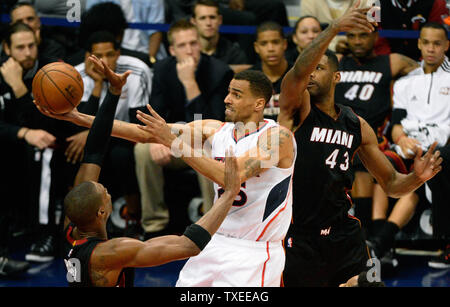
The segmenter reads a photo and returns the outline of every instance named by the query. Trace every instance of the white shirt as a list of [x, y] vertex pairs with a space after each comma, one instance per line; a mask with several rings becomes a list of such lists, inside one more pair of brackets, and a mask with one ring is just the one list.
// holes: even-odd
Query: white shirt
[[[106, 2], [113, 2], [121, 7], [124, 13], [127, 23], [165, 24], [165, 9], [163, 0], [87, 0], [86, 6], [87, 10], [97, 3]], [[129, 28], [125, 30], [121, 46], [124, 48], [138, 51], [143, 53], [148, 54], [149, 50], [149, 37], [154, 33], [158, 31], [154, 30], [145, 30]], [[157, 59], [162, 59], [168, 56], [162, 42], [157, 54]]]
[[[292, 180], [295, 161], [290, 167], [285, 169], [274, 166], [262, 173], [249, 179], [241, 185], [241, 190], [227, 216], [216, 233], [229, 237], [255, 241], [279, 241], [284, 239], [290, 224], [292, 215]], [[256, 147], [259, 137], [267, 130], [278, 125], [275, 121], [265, 118], [265, 124], [237, 141], [233, 134], [235, 123], [226, 123], [214, 134], [212, 144], [212, 157], [217, 160], [222, 160], [225, 156], [225, 152], [231, 145], [236, 156], [241, 156], [252, 148]], [[215, 200], [217, 200], [221, 187], [214, 182], [215, 194]], [[294, 154], [296, 154], [296, 142], [292, 136], [294, 147]]]
[[411, 72], [406, 76], [400, 79], [394, 84], [393, 109], [403, 109], [407, 111], [407, 116], [401, 123], [406, 134], [411, 137], [415, 138], [421, 142], [423, 148], [427, 149], [434, 141], [438, 141], [440, 146], [444, 146], [447, 142], [450, 136], [450, 60], [446, 57], [437, 71], [430, 74], [425, 74], [422, 61], [421, 66]]
[[[126, 84], [123, 86], [121, 95], [118, 104], [115, 116], [115, 119], [130, 122], [129, 113], [129, 109], [145, 107], [149, 102], [151, 91], [153, 74], [149, 67], [142, 61], [134, 57], [120, 55], [118, 58], [115, 72], [120, 74], [130, 70], [132, 71], [127, 80]], [[84, 85], [84, 91], [82, 101], [87, 101], [91, 95], [94, 87], [94, 80], [85, 72], [85, 64], [82, 63], [74, 67], [78, 70], [82, 77]], [[100, 98], [100, 104], [102, 103], [107, 92], [108, 88], [108, 83], [104, 81]]]

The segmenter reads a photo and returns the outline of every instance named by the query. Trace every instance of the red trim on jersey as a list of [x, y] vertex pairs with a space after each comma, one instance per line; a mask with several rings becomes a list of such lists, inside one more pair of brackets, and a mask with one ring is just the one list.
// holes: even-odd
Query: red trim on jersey
[[261, 126], [257, 128], [254, 131], [245, 133], [245, 135], [238, 139], [236, 139], [236, 131], [233, 127], [232, 134], [233, 138], [236, 143], [240, 140], [250, 135], [260, 131], [262, 129], [267, 125], [268, 121], [266, 120], [264, 120], [264, 124]]
[[268, 257], [264, 263], [262, 274], [262, 278], [261, 287], [264, 287], [264, 282], [266, 266], [267, 263], [270, 259], [269, 246], [269, 242], [266, 242], [266, 249], [267, 255]]
[[[289, 192], [286, 197], [286, 201], [284, 207], [278, 211], [276, 215], [270, 220], [264, 228], [262, 232], [259, 236], [256, 241], [259, 241], [264, 234], [267, 229], [270, 225], [278, 216], [282, 211], [284, 211], [287, 205], [289, 200], [289, 196], [291, 191], [291, 189], [289, 189]], [[293, 175], [292, 175], [290, 184], [289, 185], [291, 186], [293, 178]]]
[[221, 126], [219, 127], [215, 133], [215, 134], [221, 130], [225, 125], [227, 122], [223, 122]]
[[405, 164], [404, 163], [402, 158], [395, 152], [388, 150], [383, 152], [384, 154], [394, 160], [395, 166], [394, 166], [400, 173], [404, 174], [408, 174], [408, 171]]
[[66, 233], [66, 238], [68, 242], [69, 242], [72, 246], [75, 240], [71, 237], [71, 233], [73, 229], [73, 226], [69, 226]]
[[87, 238], [82, 239], [78, 240], [73, 239], [71, 236], [72, 232], [74, 228], [73, 226], [69, 226], [66, 233], [66, 238], [69, 243], [73, 246], [80, 245], [86, 242], [87, 242]]

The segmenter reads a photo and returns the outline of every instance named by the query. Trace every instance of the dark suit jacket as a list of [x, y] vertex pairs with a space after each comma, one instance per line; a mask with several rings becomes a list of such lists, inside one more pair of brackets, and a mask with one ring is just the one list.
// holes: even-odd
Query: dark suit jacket
[[187, 100], [184, 88], [177, 75], [176, 66], [176, 58], [170, 57], [156, 63], [154, 67], [154, 73], [150, 103], [157, 113], [161, 115], [167, 122], [171, 123], [180, 122], [190, 122], [194, 120], [194, 114], [202, 114], [202, 119], [214, 119], [223, 121], [225, 109], [224, 99], [228, 93], [228, 89], [229, 83], [233, 77], [233, 73], [229, 66], [221, 61], [207, 55], [202, 54], [196, 72], [196, 80], [200, 90], [201, 94], [189, 102]]

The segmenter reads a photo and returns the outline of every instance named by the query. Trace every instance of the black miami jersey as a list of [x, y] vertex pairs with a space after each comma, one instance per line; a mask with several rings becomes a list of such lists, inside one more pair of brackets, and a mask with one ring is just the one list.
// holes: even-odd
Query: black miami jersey
[[361, 130], [360, 121], [356, 114], [348, 107], [336, 104], [339, 117], [335, 120], [312, 104], [310, 113], [299, 128], [294, 133], [298, 148], [298, 153], [296, 159], [293, 186], [293, 229], [299, 231], [320, 229], [331, 225], [343, 217], [348, 217], [347, 213], [351, 206], [351, 201], [349, 193], [352, 187], [354, 176], [352, 165], [352, 159], [361, 142]]
[[382, 131], [378, 131], [384, 124], [391, 111], [391, 95], [390, 86], [392, 79], [389, 54], [388, 55], [377, 56], [362, 63], [358, 62], [355, 58], [349, 56], [342, 58], [339, 64], [339, 71], [341, 75], [340, 82], [336, 85], [335, 94], [335, 102], [352, 108], [356, 114], [360, 116], [366, 120], [376, 133]]
[[[72, 238], [72, 232], [75, 226], [76, 225], [70, 223], [65, 231], [66, 240], [72, 247], [64, 259], [66, 266], [67, 272], [66, 276], [70, 287], [92, 287], [96, 286], [92, 283], [89, 266], [91, 255], [96, 246], [101, 243], [106, 241], [102, 239], [93, 237], [76, 240]], [[125, 268], [120, 273], [115, 287], [133, 287], [134, 283], [134, 268]]]

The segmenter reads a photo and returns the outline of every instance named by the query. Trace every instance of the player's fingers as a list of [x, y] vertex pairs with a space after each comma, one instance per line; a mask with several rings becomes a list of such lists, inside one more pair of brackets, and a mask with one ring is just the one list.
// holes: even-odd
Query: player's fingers
[[80, 147], [82, 146], [78, 147], [74, 154], [72, 159], [72, 163], [74, 164], [81, 160], [82, 152], [83, 154], [84, 147]]
[[417, 159], [423, 158], [422, 157], [423, 151], [421, 147], [422, 146], [415, 146], [414, 149], [415, 154], [416, 158]]
[[138, 111], [136, 115], [137, 118], [143, 123], [150, 126], [156, 124], [156, 120], [151, 116], [140, 111]]
[[[442, 163], [443, 159], [442, 157], [439, 157], [440, 152], [438, 150], [432, 157], [430, 160], [430, 162], [433, 168], [436, 168], [437, 167]], [[437, 156], [436, 154], [437, 152]]]
[[152, 108], [150, 104], [147, 104], [147, 108], [149, 111], [153, 116], [154, 117], [160, 120], [165, 122], [165, 120]]
[[427, 154], [428, 155], [429, 153], [429, 155], [433, 154], [436, 147], [437, 147], [438, 143], [435, 141], [429, 148]]

